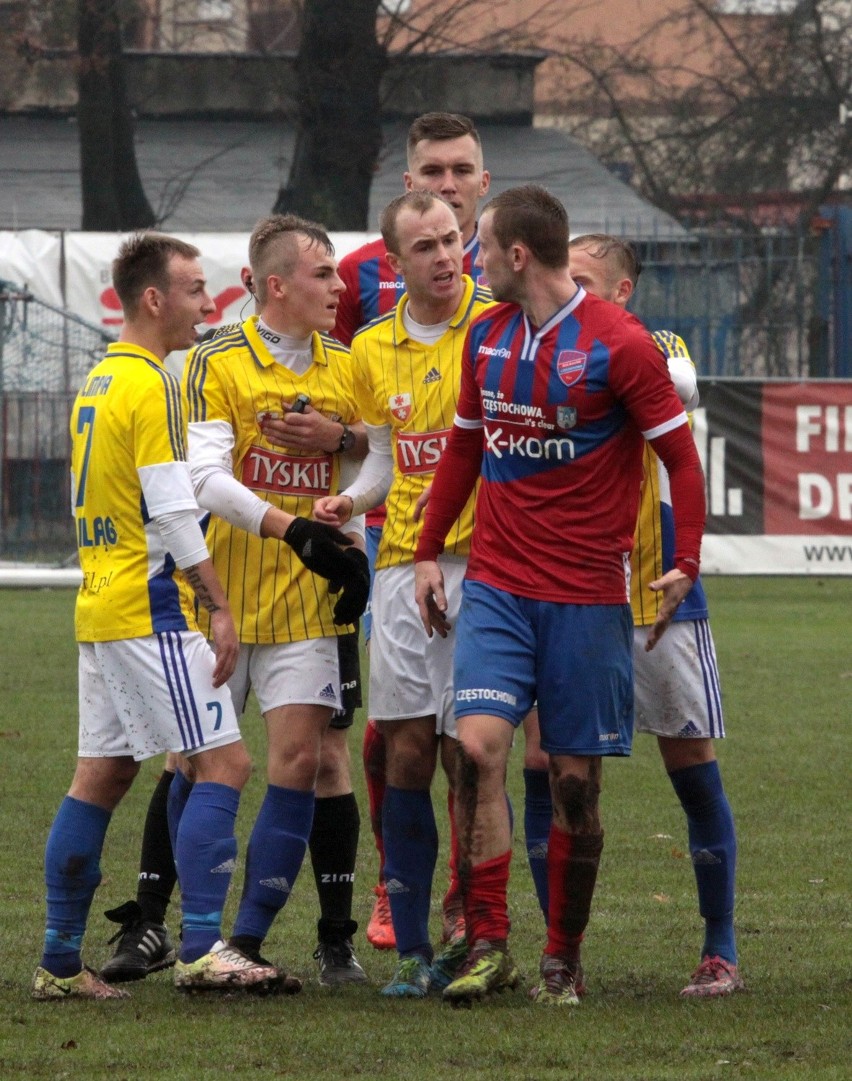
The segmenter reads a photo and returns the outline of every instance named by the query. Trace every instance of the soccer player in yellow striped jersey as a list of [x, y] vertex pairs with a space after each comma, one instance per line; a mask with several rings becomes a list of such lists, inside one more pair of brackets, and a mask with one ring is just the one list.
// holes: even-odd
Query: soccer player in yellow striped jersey
[[[733, 921], [737, 835], [713, 748], [713, 740], [724, 736], [719, 676], [704, 592], [699, 577], [653, 651], [646, 651], [647, 634], [657, 615], [660, 597], [653, 585], [672, 565], [674, 538], [667, 474], [651, 448], [645, 447], [645, 471], [631, 563], [631, 601], [634, 619], [635, 730], [656, 735], [663, 762], [687, 818], [689, 840], [705, 934], [699, 965], [680, 994], [685, 997], [718, 997], [741, 989]], [[631, 244], [607, 235], [589, 234], [570, 241], [570, 271], [575, 282], [599, 297], [625, 307], [638, 281], [641, 264]], [[546, 913], [546, 885], [537, 877], [535, 852], [541, 847], [542, 819], [550, 817], [544, 802], [534, 718], [526, 728], [528, 737], [525, 758], [527, 847], [540, 901]], [[668, 330], [652, 335], [666, 358], [673, 381], [688, 413], [699, 404], [695, 370], [683, 340]]]
[[329, 594], [328, 581], [311, 573], [294, 553], [259, 534], [259, 521], [271, 504], [299, 517], [310, 514], [314, 498], [338, 490], [342, 458], [333, 446], [323, 453], [306, 453], [292, 444], [285, 449], [272, 445], [262, 426], [263, 415], [281, 414], [304, 394], [320, 416], [337, 414], [347, 426], [355, 422], [348, 350], [319, 331], [311, 332], [310, 365], [300, 373], [277, 361], [271, 349], [288, 337], [270, 330], [262, 316], [250, 318], [236, 331], [205, 343], [190, 356], [186, 371], [194, 474], [205, 481], [210, 444], [226, 425], [232, 434], [226, 436], [234, 477], [255, 500], [243, 495], [248, 516], [228, 521], [215, 510], [207, 529], [208, 546], [225, 585], [242, 642], [270, 644], [333, 636], [352, 629], [334, 624], [334, 596]]
[[[153, 232], [124, 241], [113, 265], [113, 281], [125, 314], [121, 339], [87, 377], [72, 410], [72, 500], [83, 579], [78, 599], [76, 629], [79, 646], [79, 758], [72, 785], [55, 818], [46, 846], [47, 921], [43, 956], [31, 989], [36, 1000], [127, 997], [81, 964], [80, 948], [90, 906], [100, 878], [99, 861], [110, 816], [139, 770], [139, 761], [164, 751], [182, 752], [191, 759], [198, 779], [185, 808], [174, 849], [182, 891], [183, 938], [174, 981], [180, 989], [267, 986], [279, 981], [276, 970], [228, 949], [220, 939], [221, 915], [236, 854], [234, 824], [241, 790], [251, 771], [226, 682], [234, 669], [239, 647], [227, 602], [204, 545], [185, 454], [185, 424], [178, 382], [163, 369], [167, 353], [191, 346], [199, 323], [214, 310], [195, 247]], [[217, 657], [197, 630], [188, 586], [209, 615]]]
[[[355, 421], [348, 350], [328, 336], [343, 288], [329, 238], [321, 227], [289, 214], [259, 221], [250, 238], [249, 257], [259, 312], [236, 329], [199, 346], [187, 360], [185, 379], [189, 409], [189, 459], [199, 504], [213, 513], [208, 532], [210, 550], [230, 597], [241, 645], [238, 667], [229, 684], [238, 709], [253, 687], [266, 723], [268, 743], [268, 788], [250, 839], [245, 886], [230, 943], [256, 958], [277, 911], [285, 904], [302, 863], [315, 812], [315, 792], [321, 752], [333, 713], [341, 704], [337, 636], [351, 631], [366, 602], [369, 579], [361, 519], [351, 525], [357, 543], [344, 553], [359, 581], [358, 606], [348, 605], [345, 620], [326, 580], [311, 573], [274, 539], [281, 533], [265, 528], [271, 514], [306, 515], [317, 496], [338, 492], [346, 468], [358, 472], [346, 451], [354, 437], [347, 425]], [[347, 981], [366, 979], [349, 946]], [[347, 940], [355, 926], [346, 920], [340, 936]]]
[[[359, 332], [352, 341], [353, 382], [357, 407], [367, 427], [370, 449], [358, 479], [336, 498], [318, 499], [314, 514], [321, 520], [335, 525], [385, 500], [388, 514], [378, 553], [372, 599], [372, 626], [370, 668], [370, 715], [386, 734], [387, 782], [382, 813], [386, 882], [399, 958], [396, 972], [382, 993], [390, 997], [424, 998], [431, 985], [443, 986], [445, 964], [465, 956], [464, 936], [435, 959], [428, 931], [431, 887], [439, 847], [430, 790], [439, 755], [452, 780], [457, 736], [453, 714], [452, 656], [453, 636], [425, 638], [414, 599], [414, 553], [420, 526], [414, 519], [415, 503], [430, 481], [454, 417], [460, 379], [462, 350], [469, 322], [492, 302], [490, 295], [462, 274], [461, 234], [452, 208], [432, 192], [411, 192], [392, 201], [381, 215], [381, 229], [392, 268], [405, 279], [405, 292], [395, 309]], [[472, 498], [460, 517], [441, 558], [452, 598], [448, 619], [452, 623], [459, 604], [472, 527]]]

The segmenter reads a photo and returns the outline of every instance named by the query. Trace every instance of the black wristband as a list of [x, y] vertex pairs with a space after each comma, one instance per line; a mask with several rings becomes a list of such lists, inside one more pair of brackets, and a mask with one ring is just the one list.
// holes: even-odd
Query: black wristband
[[356, 438], [354, 433], [346, 424], [341, 422], [343, 430], [340, 441], [336, 449], [336, 453], [343, 453], [353, 448], [355, 444]]

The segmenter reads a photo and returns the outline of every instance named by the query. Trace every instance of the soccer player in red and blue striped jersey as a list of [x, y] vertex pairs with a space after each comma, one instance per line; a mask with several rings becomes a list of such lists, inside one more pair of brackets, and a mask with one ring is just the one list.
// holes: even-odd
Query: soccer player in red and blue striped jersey
[[549, 924], [536, 1002], [575, 1005], [584, 989], [579, 947], [587, 925], [603, 841], [599, 809], [602, 757], [630, 753], [633, 721], [632, 621], [629, 603], [629, 564], [647, 439], [669, 472], [677, 542], [673, 568], [652, 584], [665, 597], [647, 639], [653, 649], [698, 574], [705, 511], [703, 475], [687, 421], [661, 353], [638, 319], [576, 286], [568, 271], [568, 218], [561, 203], [535, 184], [505, 191], [489, 203], [480, 220], [480, 261], [499, 306], [473, 321], [466, 346], [456, 419], [436, 474], [417, 553], [416, 592], [425, 628], [441, 632], [447, 602], [436, 558], [456, 515], [481, 475], [470, 555], [458, 625], [454, 681], [459, 742], [457, 797], [460, 871], [470, 952], [466, 966], [443, 993], [451, 1003], [469, 1002], [518, 983], [518, 972], [507, 950], [509, 922], [506, 900], [511, 844], [504, 778], [515, 729], [538, 700], [542, 747], [549, 755], [554, 818], [548, 844]]
[[[639, 515], [631, 561], [631, 606], [633, 611], [636, 731], [656, 735], [663, 763], [686, 816], [690, 850], [705, 933], [698, 967], [680, 994], [684, 997], [719, 997], [739, 991], [745, 986], [739, 973], [734, 918], [737, 843], [735, 825], [714, 751], [714, 741], [725, 736], [719, 677], [706, 597], [699, 578], [679, 607], [663, 640], [650, 653], [644, 649], [648, 631], [656, 619], [662, 597], [648, 587], [672, 566], [676, 549], [668, 476], [650, 445], [646, 445]], [[574, 281], [593, 294], [625, 308], [638, 281], [642, 265], [632, 245], [614, 236], [590, 233], [570, 241], [570, 272]], [[525, 829], [528, 854], [539, 901], [547, 919], [548, 905], [546, 855], [552, 816], [547, 758], [538, 747], [537, 717], [533, 714], [525, 723]], [[685, 344], [675, 333], [660, 330], [652, 335], [664, 355], [676, 390], [688, 413], [698, 405], [697, 375]]]
[[[422, 115], [412, 123], [407, 140], [408, 169], [403, 176], [406, 191], [428, 190], [440, 196], [451, 205], [456, 215], [462, 235], [463, 253], [463, 272], [477, 281], [482, 271], [475, 263], [479, 248], [476, 221], [478, 200], [488, 192], [490, 175], [484, 168], [480, 139], [473, 122], [467, 117], [457, 114], [436, 112]], [[341, 259], [338, 272], [347, 287], [339, 306], [332, 335], [349, 346], [356, 331], [377, 317], [394, 309], [404, 290], [404, 282], [388, 263], [385, 242], [379, 237]]]

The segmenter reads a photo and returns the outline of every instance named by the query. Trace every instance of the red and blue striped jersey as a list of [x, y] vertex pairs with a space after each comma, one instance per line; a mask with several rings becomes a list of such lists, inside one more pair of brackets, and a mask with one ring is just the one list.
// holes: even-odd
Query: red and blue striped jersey
[[[385, 242], [380, 238], [363, 246], [341, 259], [338, 271], [347, 288], [340, 298], [335, 326], [330, 333], [348, 347], [357, 331], [371, 321], [393, 309], [405, 290], [403, 279], [395, 274], [387, 260]], [[463, 272], [477, 282], [483, 271], [474, 265], [479, 249], [478, 235], [476, 231], [463, 249]]]
[[456, 423], [464, 428], [484, 427], [482, 482], [477, 502], [468, 576], [520, 596], [576, 604], [615, 604], [629, 601], [629, 564], [642, 481], [644, 442], [688, 423], [662, 355], [642, 323], [619, 307], [580, 290], [538, 330], [516, 304], [501, 304], [472, 322], [465, 352]]

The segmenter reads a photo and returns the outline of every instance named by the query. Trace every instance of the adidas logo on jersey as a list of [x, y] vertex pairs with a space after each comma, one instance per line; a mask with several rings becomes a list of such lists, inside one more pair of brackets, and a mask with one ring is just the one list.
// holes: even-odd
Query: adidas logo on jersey
[[721, 859], [706, 849], [700, 849], [692, 852], [692, 864], [698, 866], [703, 865], [716, 865], [722, 863]]
[[678, 738], [701, 737], [701, 731], [695, 722], [690, 720], [678, 731]]
[[386, 890], [388, 894], [401, 894], [410, 892], [409, 888], [396, 879], [391, 879], [386, 882]]
[[435, 383], [441, 380], [442, 377], [439, 371], [433, 366], [427, 373], [423, 380], [423, 385]]
[[333, 701], [336, 699], [335, 687], [329, 682], [319, 693], [318, 697], [322, 699], [329, 699]]
[[232, 874], [236, 869], [236, 861], [233, 857], [212, 868], [210, 873], [217, 874]]
[[283, 877], [275, 877], [267, 879], [260, 880], [259, 884], [268, 888], [279, 891], [285, 894], [289, 894], [291, 887], [287, 879]]

